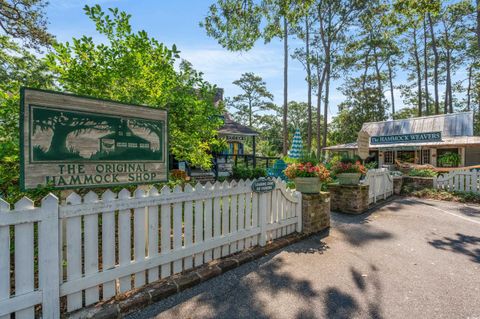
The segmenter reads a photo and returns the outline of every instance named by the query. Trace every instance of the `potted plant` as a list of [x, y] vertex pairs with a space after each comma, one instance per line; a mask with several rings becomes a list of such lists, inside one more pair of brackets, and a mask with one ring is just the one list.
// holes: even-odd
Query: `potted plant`
[[438, 157], [438, 162], [439, 166], [444, 167], [458, 167], [460, 163], [460, 155], [457, 153], [450, 152], [446, 152]]
[[344, 185], [355, 185], [359, 184], [360, 179], [362, 175], [366, 174], [366, 168], [358, 161], [354, 163], [350, 162], [339, 162], [332, 167], [332, 172], [336, 177], [339, 184]]
[[295, 183], [296, 190], [302, 193], [319, 193], [321, 189], [322, 183], [327, 181], [329, 178], [329, 172], [322, 164], [314, 165], [310, 162], [305, 163], [294, 163], [288, 165], [284, 172], [287, 177]]

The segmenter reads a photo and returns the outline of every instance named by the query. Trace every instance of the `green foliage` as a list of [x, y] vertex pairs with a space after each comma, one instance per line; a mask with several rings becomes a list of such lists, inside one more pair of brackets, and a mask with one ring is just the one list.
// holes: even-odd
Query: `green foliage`
[[408, 172], [409, 177], [410, 176], [423, 177], [433, 177], [437, 176], [437, 173], [434, 171], [430, 169], [413, 169]]
[[34, 199], [40, 199], [47, 194], [51, 189], [47, 187], [27, 192], [21, 192], [19, 188], [19, 175], [20, 171], [19, 160], [19, 110], [20, 98], [19, 94], [21, 86], [26, 86], [42, 88], [51, 88], [53, 84], [52, 76], [44, 62], [28, 51], [6, 36], [0, 36], [0, 59], [1, 63], [0, 72], [0, 196], [11, 203], [15, 202], [24, 196], [28, 196]]
[[368, 163], [365, 163], [364, 165], [367, 170], [374, 169], [376, 169], [378, 164], [377, 162], [372, 162]]
[[257, 115], [258, 112], [273, 110], [275, 107], [272, 102], [274, 96], [266, 89], [266, 84], [261, 77], [251, 72], [243, 73], [240, 79], [234, 81], [233, 84], [239, 87], [244, 92], [230, 99], [227, 104], [237, 111], [234, 116], [237, 121], [252, 128], [258, 125], [261, 116]]
[[244, 180], [249, 179], [254, 179], [267, 176], [266, 171], [265, 169], [261, 168], [249, 168], [238, 166], [234, 167], [233, 166], [233, 171], [232, 178], [237, 180], [242, 179]]
[[179, 71], [176, 71], [174, 65], [179, 57], [179, 52], [174, 44], [171, 49], [150, 36], [145, 31], [133, 32], [130, 22], [131, 16], [116, 9], [109, 9], [108, 15], [97, 5], [92, 7], [84, 6], [85, 13], [95, 23], [98, 33], [106, 37], [105, 43], [95, 44], [92, 38], [84, 36], [78, 39], [74, 38], [72, 43], [56, 43], [53, 50], [47, 57], [50, 68], [58, 75], [58, 82], [64, 90], [78, 94], [120, 101], [127, 103], [147, 105], [158, 108], [166, 108], [169, 113], [170, 151], [177, 159], [189, 161], [192, 165], [207, 168], [211, 166], [211, 157], [209, 153], [212, 146], [217, 144], [216, 133], [221, 124], [220, 118], [221, 110], [214, 106], [213, 101], [216, 89], [202, 79], [202, 74], [194, 70], [188, 62], [181, 62]]
[[414, 190], [402, 189], [402, 192], [406, 195], [413, 196], [421, 198], [433, 199], [438, 200], [452, 201], [466, 203], [473, 203], [480, 204], [480, 194], [471, 192], [449, 192], [444, 190], [428, 188], [419, 190]]
[[338, 144], [348, 143], [356, 141], [358, 132], [362, 129], [363, 123], [373, 121], [382, 121], [386, 119], [386, 107], [388, 103], [385, 99], [383, 92], [379, 98], [377, 83], [374, 76], [369, 76], [366, 79], [362, 77], [350, 80], [343, 86], [342, 91], [346, 100], [339, 105], [339, 113], [333, 119], [330, 132], [330, 141], [333, 145]]
[[208, 35], [216, 39], [223, 47], [233, 51], [248, 50], [252, 48], [257, 40], [261, 37], [260, 23], [262, 19], [262, 12], [261, 7], [256, 4], [253, 0], [240, 1], [234, 0], [218, 0], [216, 4], [212, 4], [209, 8], [209, 13], [203, 22], [200, 23], [200, 26], [204, 27]]
[[44, 0], [2, 0], [0, 7], [0, 25], [3, 32], [12, 37], [22, 40], [27, 47], [31, 48], [38, 49], [42, 46], [51, 44], [53, 37], [47, 30], [47, 21], [45, 11], [48, 1]]
[[50, 192], [54, 193], [58, 196], [60, 191], [54, 191], [52, 187], [41, 187], [25, 192], [21, 192], [19, 185], [19, 174], [20, 168], [18, 155], [13, 155], [11, 156], [5, 156], [0, 159], [0, 197], [12, 204], [20, 200], [23, 196], [27, 196], [38, 203], [45, 196]]
[[460, 155], [457, 153], [449, 152], [447, 152], [439, 156], [437, 161], [440, 166], [445, 167], [456, 167], [460, 164], [461, 158], [460, 160]]

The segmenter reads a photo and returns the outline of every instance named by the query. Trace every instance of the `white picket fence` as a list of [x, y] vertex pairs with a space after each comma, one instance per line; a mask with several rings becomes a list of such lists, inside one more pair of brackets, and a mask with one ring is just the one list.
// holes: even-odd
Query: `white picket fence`
[[376, 203], [378, 199], [385, 199], [393, 194], [393, 178], [389, 173], [388, 169], [384, 168], [378, 169], [372, 169], [368, 170], [365, 179], [363, 180], [363, 184], [369, 185], [369, 204]]
[[[12, 211], [6, 202], [0, 200], [0, 319], [8, 319], [15, 312], [15, 319], [32, 318], [37, 314], [45, 318], [59, 318], [60, 297], [65, 296], [68, 312], [106, 300], [116, 295], [231, 254], [256, 245], [265, 245], [267, 241], [301, 230], [301, 193], [287, 189], [285, 183], [278, 179], [274, 191], [267, 193], [255, 193], [251, 191], [252, 181], [245, 181], [191, 186], [187, 185], [183, 191], [178, 186], [172, 190], [166, 187], [159, 191], [153, 187], [148, 193], [138, 188], [133, 195], [126, 189], [116, 194], [108, 190], [100, 198], [92, 191], [82, 198], [74, 192], [67, 197], [67, 205], [59, 205], [55, 195], [47, 195], [39, 207], [34, 207], [33, 202], [26, 198], [19, 201]], [[10, 252], [10, 242], [15, 244], [14, 254]], [[38, 252], [34, 249], [38, 243]]]
[[433, 183], [434, 188], [438, 189], [442, 189], [448, 191], [456, 191], [467, 192], [480, 193], [480, 173], [476, 170], [455, 170], [434, 178]]

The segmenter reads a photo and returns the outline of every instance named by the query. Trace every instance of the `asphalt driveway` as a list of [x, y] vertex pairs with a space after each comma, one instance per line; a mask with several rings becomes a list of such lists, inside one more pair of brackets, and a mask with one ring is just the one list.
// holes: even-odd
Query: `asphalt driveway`
[[480, 319], [480, 206], [402, 198], [396, 200], [369, 214], [354, 216], [332, 214], [333, 224], [328, 237], [315, 236], [287, 247], [178, 294], [133, 314], [128, 318], [350, 318], [459, 318]]

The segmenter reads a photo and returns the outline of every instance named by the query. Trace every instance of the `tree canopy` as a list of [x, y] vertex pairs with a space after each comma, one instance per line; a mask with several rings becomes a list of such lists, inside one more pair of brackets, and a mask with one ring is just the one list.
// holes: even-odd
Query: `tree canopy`
[[109, 9], [107, 14], [100, 6], [90, 6], [85, 6], [85, 13], [95, 23], [98, 33], [105, 36], [108, 41], [96, 45], [91, 37], [74, 38], [72, 43], [56, 43], [47, 57], [50, 69], [58, 75], [56, 79], [62, 89], [73, 93], [120, 101], [126, 103], [139, 104], [168, 109], [169, 115], [169, 126], [171, 152], [178, 160], [187, 160], [194, 166], [209, 167], [211, 163], [209, 153], [212, 145], [217, 144], [216, 131], [221, 124], [219, 116], [222, 110], [214, 105], [215, 87], [204, 81], [200, 73], [194, 70], [188, 62], [181, 63], [178, 72], [175, 68], [175, 63], [180, 57], [175, 44], [170, 49], [143, 31], [134, 32], [130, 24], [130, 15], [115, 9]]

